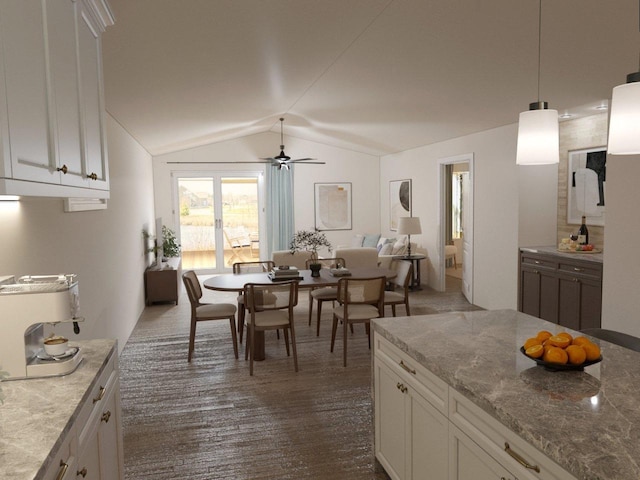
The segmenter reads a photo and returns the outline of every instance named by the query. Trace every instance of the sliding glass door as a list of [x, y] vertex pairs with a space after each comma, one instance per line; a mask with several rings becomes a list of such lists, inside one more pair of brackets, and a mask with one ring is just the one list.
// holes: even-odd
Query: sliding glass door
[[178, 217], [179, 230], [178, 235], [182, 250], [182, 268], [196, 270], [200, 273], [217, 273], [230, 270], [234, 262], [260, 260], [260, 235], [263, 223], [262, 209], [260, 204], [262, 178], [260, 173], [194, 172], [176, 172], [174, 176], [175, 186], [174, 209]]

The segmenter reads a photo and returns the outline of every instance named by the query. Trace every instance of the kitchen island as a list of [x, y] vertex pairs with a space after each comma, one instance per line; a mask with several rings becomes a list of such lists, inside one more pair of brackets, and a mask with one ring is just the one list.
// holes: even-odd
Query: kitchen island
[[0, 406], [0, 479], [18, 479], [23, 480], [38, 479], [76, 479], [88, 474], [88, 478], [101, 478], [118, 479], [123, 478], [122, 436], [121, 432], [117, 348], [116, 340], [89, 340], [70, 343], [81, 348], [83, 360], [74, 372], [65, 376], [0, 382], [0, 387], [4, 401]]
[[[482, 478], [628, 480], [640, 478], [640, 353], [598, 340], [604, 360], [581, 371], [550, 372], [519, 352], [520, 345], [541, 330], [574, 332], [565, 328], [513, 310], [499, 310], [379, 319], [372, 321], [374, 333], [374, 388], [376, 455], [392, 478], [421, 478], [421, 470], [440, 468], [439, 478]], [[465, 475], [471, 466], [486, 468], [489, 473], [485, 478], [481, 474]], [[407, 433], [395, 427], [402, 422], [402, 402], [412, 408], [405, 408]], [[419, 442], [429, 448], [413, 449], [411, 442]], [[519, 449], [519, 456], [525, 466], [510, 454]], [[428, 452], [436, 452], [427, 463]], [[404, 397], [399, 404], [395, 395]]]

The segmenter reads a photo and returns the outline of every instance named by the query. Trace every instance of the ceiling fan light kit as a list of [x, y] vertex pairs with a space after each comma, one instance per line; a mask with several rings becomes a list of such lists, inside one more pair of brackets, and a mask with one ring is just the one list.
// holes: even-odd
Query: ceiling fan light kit
[[548, 103], [539, 100], [540, 96], [541, 32], [541, 0], [539, 0], [538, 45], [538, 101], [529, 104], [529, 110], [521, 113], [519, 118], [516, 159], [516, 165], [532, 165], [555, 164], [559, 163], [559, 135], [558, 112], [548, 108]]
[[276, 167], [279, 169], [283, 169], [290, 170], [290, 164], [301, 162], [308, 162], [305, 164], [325, 164], [325, 162], [317, 161], [312, 161], [316, 159], [311, 158], [291, 159], [291, 157], [287, 156], [284, 151], [284, 147], [283, 126], [284, 118], [280, 118], [281, 129], [281, 133], [280, 152], [277, 156], [273, 157], [262, 158], [262, 160], [266, 162], [270, 162], [272, 166]]

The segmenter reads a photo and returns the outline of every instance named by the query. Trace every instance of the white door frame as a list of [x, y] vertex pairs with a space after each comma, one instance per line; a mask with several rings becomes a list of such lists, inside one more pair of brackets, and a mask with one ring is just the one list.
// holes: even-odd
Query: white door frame
[[[180, 239], [180, 212], [178, 203], [179, 199], [178, 188], [178, 178], [185, 178], [211, 177], [217, 187], [219, 187], [219, 180], [223, 177], [254, 177], [258, 179], [258, 217], [260, 235], [259, 244], [260, 251], [264, 251], [262, 247], [266, 247], [266, 238], [263, 237], [266, 232], [265, 196], [264, 189], [264, 172], [260, 170], [255, 171], [245, 170], [227, 170], [216, 165], [216, 170], [173, 170], [170, 174], [172, 182], [172, 211], [174, 218], [174, 225]], [[214, 216], [216, 235], [216, 245], [220, 244], [224, 245], [224, 239], [221, 232], [223, 220], [222, 215], [221, 192], [219, 188], [214, 188]], [[231, 271], [231, 268], [224, 265], [224, 261], [221, 261], [217, 258], [215, 269], [198, 269], [198, 273], [207, 274], [213, 274], [227, 272]]]
[[439, 180], [438, 185], [439, 229], [437, 243], [437, 253], [439, 261], [439, 281], [437, 287], [438, 291], [444, 291], [446, 287], [445, 255], [446, 223], [446, 201], [444, 197], [446, 190], [446, 166], [459, 163], [469, 163], [469, 204], [465, 206], [465, 211], [468, 215], [468, 223], [465, 227], [463, 241], [462, 263], [463, 273], [463, 293], [469, 302], [473, 304], [473, 245], [474, 215], [474, 153], [468, 153], [455, 156], [447, 157], [438, 160], [438, 170]]

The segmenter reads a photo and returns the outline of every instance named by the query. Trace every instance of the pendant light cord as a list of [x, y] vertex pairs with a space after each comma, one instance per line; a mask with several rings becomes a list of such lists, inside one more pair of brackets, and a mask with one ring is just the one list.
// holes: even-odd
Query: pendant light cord
[[542, 0], [539, 0], [539, 11], [538, 34], [538, 70], [537, 93], [537, 97], [539, 103], [540, 101], [540, 89], [541, 67], [541, 28], [542, 10], [541, 6]]

